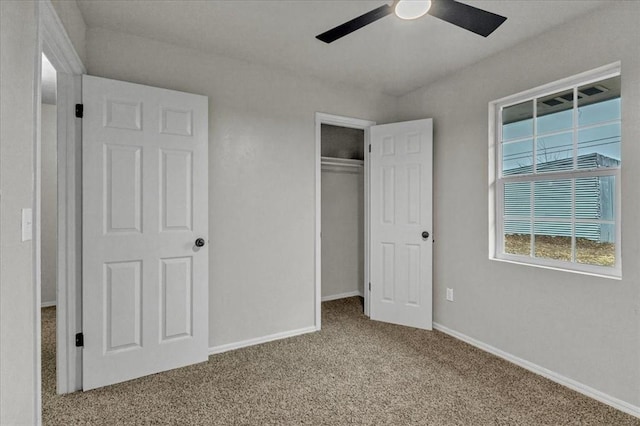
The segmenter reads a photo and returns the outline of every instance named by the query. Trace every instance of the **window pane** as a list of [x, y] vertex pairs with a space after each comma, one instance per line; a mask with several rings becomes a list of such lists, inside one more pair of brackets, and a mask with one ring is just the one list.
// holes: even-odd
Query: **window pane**
[[620, 119], [621, 115], [620, 102], [620, 96], [621, 78], [618, 76], [612, 78], [582, 86], [578, 88], [579, 95], [578, 104], [578, 126], [580, 127], [600, 122]]
[[[535, 213], [535, 217], [562, 218], [570, 218], [572, 214], [572, 189], [571, 180], [565, 179], [563, 180], [551, 180], [539, 181], [534, 183]], [[572, 234], [569, 232], [569, 236]]]
[[615, 176], [602, 176], [600, 177], [593, 177], [576, 179], [575, 213], [577, 219], [595, 219], [611, 221], [615, 221]]
[[531, 221], [504, 221], [504, 253], [520, 255], [530, 255], [531, 249]]
[[536, 156], [537, 160], [536, 169], [538, 173], [573, 169], [573, 133], [569, 132], [550, 136], [537, 138], [536, 149]]
[[503, 175], [529, 174], [533, 172], [533, 141], [531, 139], [518, 142], [504, 143], [502, 146]]
[[606, 167], [616, 167], [620, 165], [620, 157], [621, 127], [620, 123], [616, 123], [592, 128], [579, 130], [578, 135], [578, 169], [584, 169]]
[[527, 182], [518, 182], [516, 183], [505, 183], [504, 188], [504, 216], [514, 216], [531, 217], [531, 183]]
[[502, 140], [504, 141], [529, 137], [533, 136], [533, 101], [528, 101], [523, 103], [503, 108], [502, 113]]
[[578, 127], [581, 127], [605, 121], [609, 121], [619, 119], [621, 118], [620, 98], [619, 98], [579, 107], [578, 112]]
[[535, 222], [534, 226], [535, 236], [535, 257], [566, 261], [572, 261], [572, 244], [571, 239], [572, 227], [571, 223], [555, 222]]
[[587, 223], [576, 224], [576, 261], [579, 263], [602, 266], [615, 266], [615, 225], [611, 224]]
[[573, 89], [555, 94], [537, 100], [536, 107], [536, 117], [537, 134], [541, 134], [570, 129], [573, 127]]

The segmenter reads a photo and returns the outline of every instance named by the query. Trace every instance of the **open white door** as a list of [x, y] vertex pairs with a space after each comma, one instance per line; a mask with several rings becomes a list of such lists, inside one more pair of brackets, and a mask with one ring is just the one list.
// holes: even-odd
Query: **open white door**
[[431, 330], [432, 326], [432, 241], [430, 236], [432, 223], [432, 119], [418, 120], [370, 127], [370, 216], [370, 272], [371, 292], [370, 319]]
[[87, 390], [207, 360], [208, 356], [208, 188], [207, 158], [208, 130], [208, 98], [201, 96], [84, 75], [82, 91], [84, 108], [83, 131], [83, 389]]

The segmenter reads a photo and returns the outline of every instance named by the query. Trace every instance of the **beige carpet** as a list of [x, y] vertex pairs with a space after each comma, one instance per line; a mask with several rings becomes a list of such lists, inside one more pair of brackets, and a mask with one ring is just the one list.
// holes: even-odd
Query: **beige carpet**
[[439, 332], [429, 332], [370, 321], [362, 314], [361, 299], [352, 298], [323, 303], [323, 331], [212, 356], [207, 363], [166, 372], [97, 390], [62, 396], [55, 395], [55, 308], [43, 309], [43, 421], [47, 425], [102, 424], [305, 425], [387, 424], [403, 425], [640, 425], [640, 421]]

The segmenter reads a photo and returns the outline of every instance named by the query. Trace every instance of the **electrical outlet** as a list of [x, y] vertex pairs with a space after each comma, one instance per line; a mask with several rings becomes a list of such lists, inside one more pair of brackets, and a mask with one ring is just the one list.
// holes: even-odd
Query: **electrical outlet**
[[451, 288], [447, 288], [446, 291], [446, 300], [449, 301], [453, 302], [454, 300], [453, 289]]

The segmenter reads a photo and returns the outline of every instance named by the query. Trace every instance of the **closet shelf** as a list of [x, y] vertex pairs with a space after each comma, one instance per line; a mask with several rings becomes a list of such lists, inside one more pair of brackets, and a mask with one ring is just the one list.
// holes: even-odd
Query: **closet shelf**
[[361, 168], [365, 165], [363, 160], [346, 159], [343, 158], [329, 157], [321, 156], [321, 165], [324, 166], [351, 167], [349, 168]]

